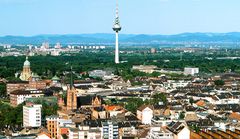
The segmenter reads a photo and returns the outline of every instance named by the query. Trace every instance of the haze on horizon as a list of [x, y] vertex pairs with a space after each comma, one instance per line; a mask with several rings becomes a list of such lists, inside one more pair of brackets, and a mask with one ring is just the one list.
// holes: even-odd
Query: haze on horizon
[[[239, 7], [240, 1], [238, 0], [159, 0], [120, 0], [120, 20], [123, 27], [122, 34], [176, 34], [186, 32], [240, 32], [240, 19], [239, 15], [240, 11]], [[115, 0], [0, 0], [0, 16], [1, 20], [0, 25], [0, 36], [11, 35], [21, 35], [28, 36], [42, 34], [72, 34], [95, 33], [114, 33], [111, 28], [112, 27], [115, 15]]]

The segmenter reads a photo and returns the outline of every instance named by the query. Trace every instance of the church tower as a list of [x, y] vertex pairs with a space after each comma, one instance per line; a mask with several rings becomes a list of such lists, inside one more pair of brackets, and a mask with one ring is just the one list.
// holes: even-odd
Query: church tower
[[24, 81], [29, 81], [31, 77], [32, 73], [30, 67], [30, 62], [28, 60], [28, 56], [27, 56], [23, 66], [23, 71], [21, 72], [20, 79]]
[[67, 94], [67, 110], [73, 110], [77, 109], [77, 99], [76, 92], [77, 92], [76, 90], [73, 86], [73, 82], [72, 71], [72, 66], [71, 68], [71, 79], [69, 87], [68, 85]]

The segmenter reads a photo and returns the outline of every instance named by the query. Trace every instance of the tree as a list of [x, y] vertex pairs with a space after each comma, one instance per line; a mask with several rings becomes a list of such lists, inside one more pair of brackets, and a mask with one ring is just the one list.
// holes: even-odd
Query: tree
[[216, 86], [222, 86], [226, 83], [222, 80], [215, 80], [214, 83]]
[[4, 83], [0, 83], [0, 98], [2, 96], [6, 96], [6, 84]]
[[17, 127], [22, 126], [23, 112], [23, 105], [25, 104], [21, 104], [16, 107], [12, 107], [9, 105], [2, 102], [0, 102], [0, 129], [2, 129], [6, 127]]
[[189, 99], [189, 103], [192, 105], [194, 102], [194, 100], [191, 96]]
[[200, 130], [200, 127], [197, 125], [195, 124], [189, 127], [192, 128], [197, 134]]
[[57, 104], [48, 104], [45, 102], [43, 102], [42, 105], [42, 117], [45, 118], [47, 116], [56, 115], [57, 114], [58, 106]]
[[151, 99], [151, 103], [154, 105], [160, 104], [158, 103], [161, 102], [165, 105], [167, 105], [167, 101], [168, 103], [167, 98], [165, 95], [166, 94], [161, 93], [157, 93], [153, 95]]
[[126, 105], [125, 106], [126, 109], [134, 113], [137, 111], [137, 107], [138, 108], [145, 103], [144, 102], [141, 98], [129, 98], [127, 101]]
[[185, 118], [185, 115], [182, 111], [179, 115], [179, 119], [181, 120]]
[[156, 77], [160, 76], [162, 74], [158, 72], [156, 72], [154, 71], [151, 75], [151, 76]]

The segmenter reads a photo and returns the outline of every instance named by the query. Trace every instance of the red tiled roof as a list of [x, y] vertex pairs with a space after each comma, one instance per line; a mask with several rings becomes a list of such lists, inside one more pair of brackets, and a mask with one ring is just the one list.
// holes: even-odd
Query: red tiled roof
[[234, 112], [230, 114], [229, 117], [229, 118], [238, 120], [239, 122], [240, 120], [240, 114], [236, 112]]

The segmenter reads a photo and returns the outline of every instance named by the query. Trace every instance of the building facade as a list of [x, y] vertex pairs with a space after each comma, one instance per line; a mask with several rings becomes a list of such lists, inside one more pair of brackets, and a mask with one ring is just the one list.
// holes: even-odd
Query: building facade
[[184, 68], [184, 74], [187, 75], [194, 75], [199, 73], [199, 68], [191, 68], [188, 67]]
[[140, 121], [141, 119], [142, 124], [151, 125], [151, 123], [153, 116], [153, 107], [149, 105], [150, 106], [146, 106], [144, 105], [140, 107], [139, 107], [137, 111], [137, 117]]
[[147, 73], [153, 73], [157, 68], [157, 66], [151, 65], [134, 65], [132, 68], [132, 70], [136, 70]]
[[10, 81], [12, 82], [7, 82], [7, 93], [8, 95], [12, 92], [16, 90], [23, 90], [27, 88], [29, 83], [28, 81]]
[[59, 117], [57, 116], [48, 116], [47, 118], [46, 116], [47, 130], [49, 131], [51, 139], [52, 138], [56, 138], [58, 133], [58, 123]]
[[27, 91], [23, 90], [17, 90], [10, 93], [10, 102], [12, 106], [16, 106], [26, 101], [27, 98], [33, 98], [42, 97], [44, 96], [44, 92], [41, 90], [31, 90]]
[[107, 122], [102, 122], [102, 128], [103, 128], [102, 130], [103, 134], [103, 138], [106, 139], [118, 139], [119, 135], [118, 124], [114, 122], [110, 121], [105, 121]]
[[7, 92], [8, 96], [11, 92], [18, 90], [22, 90], [29, 89], [33, 90], [34, 89], [44, 89], [48, 86], [47, 85], [45, 81], [38, 80], [40, 81], [12, 81], [7, 83]]
[[23, 106], [23, 126], [26, 127], [40, 127], [41, 125], [41, 109], [42, 105], [37, 105], [29, 104], [25, 106]]

